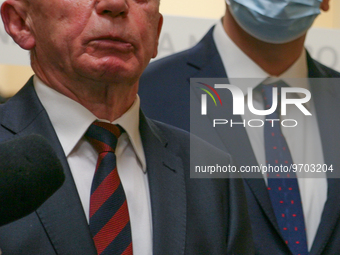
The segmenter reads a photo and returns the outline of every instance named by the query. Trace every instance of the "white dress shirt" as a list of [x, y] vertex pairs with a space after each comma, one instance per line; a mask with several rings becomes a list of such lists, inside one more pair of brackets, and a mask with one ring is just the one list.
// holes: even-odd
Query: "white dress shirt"
[[[261, 83], [271, 83], [279, 79], [285, 81], [290, 87], [301, 87], [309, 90], [307, 60], [305, 51], [303, 50], [300, 57], [291, 67], [278, 77], [272, 77], [267, 73], [243, 52], [228, 36], [223, 27], [222, 22], [218, 22], [213, 31], [213, 37], [227, 74], [231, 84], [238, 85], [245, 95], [245, 105], [247, 101], [247, 87], [255, 88]], [[297, 164], [323, 164], [324, 162], [321, 141], [313, 98], [304, 106], [311, 112], [312, 116], [305, 116], [293, 105], [288, 105], [285, 119], [294, 119], [298, 121], [298, 125], [293, 128], [281, 128], [285, 137], [292, 156], [293, 162]], [[298, 180], [305, 221], [308, 246], [310, 250], [318, 228], [325, 203], [327, 198], [327, 181], [325, 172], [320, 178], [302, 178], [303, 174], [297, 173]], [[258, 164], [266, 165], [265, 157], [264, 128], [252, 128], [246, 124], [246, 130]], [[253, 100], [254, 108], [260, 110], [264, 109], [262, 95], [254, 91]], [[247, 106], [245, 106], [245, 113], [242, 117], [246, 120], [255, 119], [265, 119], [265, 117], [256, 115], [250, 112]], [[239, 78], [251, 78], [245, 80]]]
[[[137, 255], [148, 255], [152, 254], [152, 222], [151, 207], [145, 157], [139, 130], [139, 110], [140, 102], [137, 94], [136, 100], [127, 112], [118, 119], [113, 122], [113, 124], [118, 124], [124, 128], [126, 132], [119, 137], [116, 150], [117, 162], [117, 169], [126, 195], [129, 212], [132, 235], [133, 252]], [[42, 104], [46, 110], [58, 137], [68, 161], [87, 219], [89, 221], [90, 193], [91, 187], [96, 165], [98, 154], [84, 136], [88, 128], [97, 118], [88, 110], [78, 103], [45, 85], [36, 75], [34, 81], [35, 89]], [[99, 120], [106, 122], [106, 120]]]

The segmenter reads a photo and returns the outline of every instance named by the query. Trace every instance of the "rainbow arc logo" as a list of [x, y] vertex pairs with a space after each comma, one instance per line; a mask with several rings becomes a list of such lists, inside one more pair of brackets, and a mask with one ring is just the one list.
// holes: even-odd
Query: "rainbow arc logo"
[[[215, 104], [215, 106], [217, 106], [217, 102], [213, 94], [218, 98], [219, 101], [221, 106], [222, 106], [222, 102], [220, 97], [216, 90], [211, 86], [207, 84], [201, 82], [197, 82], [200, 84], [206, 87], [207, 88], [196, 87], [198, 88], [205, 92], [211, 97]], [[202, 104], [201, 114], [204, 115], [208, 114], [207, 113], [207, 106], [206, 108], [207, 102], [207, 96], [206, 94], [202, 94], [201, 96]], [[207, 89], [209, 89], [214, 93], [212, 94], [209, 90]]]

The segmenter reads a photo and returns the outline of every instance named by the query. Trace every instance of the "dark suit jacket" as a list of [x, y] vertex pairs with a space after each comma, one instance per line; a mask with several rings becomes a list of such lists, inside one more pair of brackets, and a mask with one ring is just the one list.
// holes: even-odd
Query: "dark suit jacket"
[[[251, 236], [247, 214], [243, 184], [239, 179], [190, 179], [189, 168], [190, 158], [189, 151], [189, 134], [176, 128], [160, 123], [149, 120], [141, 112], [140, 129], [146, 157], [151, 200], [153, 227], [153, 250], [155, 255], [202, 254], [252, 254], [252, 246], [248, 247], [244, 246], [244, 242], [251, 240]], [[6, 103], [0, 106], [0, 142], [15, 137], [35, 133], [40, 134], [47, 138], [54, 147], [56, 152], [62, 163], [66, 177], [64, 185], [35, 212], [17, 221], [0, 228], [0, 247], [5, 255], [55, 255], [94, 255], [96, 252], [82, 206], [66, 158], [47, 114], [36, 95], [31, 79], [21, 91]], [[213, 148], [209, 149], [201, 140], [193, 138], [192, 142], [202, 149], [202, 156], [208, 158], [212, 157], [222, 164], [229, 164], [231, 159], [228, 155]], [[213, 150], [211, 157], [205, 150]]]
[[[160, 60], [150, 64], [141, 78], [139, 91], [142, 107], [149, 117], [189, 130], [190, 124], [190, 86], [190, 78], [226, 78], [227, 74], [213, 40], [212, 28], [195, 47], [185, 51]], [[275, 217], [264, 181], [259, 175], [257, 179], [246, 179], [245, 184], [248, 206], [252, 227], [256, 253], [270, 255], [291, 254], [279, 232]], [[340, 148], [340, 85], [333, 81], [323, 86], [311, 84], [311, 93], [316, 106], [319, 128], [321, 135], [325, 164], [332, 165], [339, 172], [340, 162], [339, 158]], [[340, 254], [340, 179], [328, 178], [328, 197], [324, 209], [320, 225], [310, 254]], [[242, 125], [236, 125], [240, 127], [227, 128], [223, 127], [221, 131], [207, 127], [205, 135], [214, 135], [221, 140], [220, 148], [229, 152], [240, 164], [251, 166], [258, 165], [245, 129]], [[315, 61], [308, 55], [308, 61], [309, 77], [316, 78], [340, 77], [339, 73]], [[222, 104], [229, 104], [228, 108], [232, 110], [232, 98], [229, 92]], [[241, 122], [241, 116], [233, 116], [230, 111], [225, 118]]]
[[0, 104], [4, 103], [4, 101], [5, 103], [7, 99], [0, 96]]

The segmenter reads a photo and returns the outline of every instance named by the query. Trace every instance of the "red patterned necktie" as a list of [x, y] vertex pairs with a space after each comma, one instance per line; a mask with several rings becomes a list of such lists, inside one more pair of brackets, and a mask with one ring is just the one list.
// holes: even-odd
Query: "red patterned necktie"
[[98, 255], [132, 255], [132, 245], [131, 230], [128, 209], [125, 193], [117, 171], [115, 149], [117, 144], [118, 138], [124, 130], [120, 126], [96, 121], [89, 128], [85, 135], [90, 142], [99, 154], [91, 189], [90, 208], [90, 228], [97, 251]]
[[[293, 254], [296, 255], [305, 255], [309, 254], [308, 252], [304, 218], [301, 199], [296, 174], [293, 172], [270, 172], [268, 175], [268, 191], [280, 230], [283, 238]], [[266, 157], [267, 165], [274, 167], [281, 167], [281, 166], [289, 168], [293, 163], [289, 148], [285, 139], [281, 131], [280, 122], [278, 121], [272, 122], [268, 120], [280, 120], [280, 107], [281, 101], [279, 96], [277, 109], [274, 113], [266, 116], [266, 120], [264, 131]], [[262, 93], [265, 104], [265, 109], [269, 109], [272, 105], [273, 101], [273, 87], [278, 87], [278, 95], [280, 95], [281, 88], [288, 85], [281, 81], [274, 85], [262, 85]]]

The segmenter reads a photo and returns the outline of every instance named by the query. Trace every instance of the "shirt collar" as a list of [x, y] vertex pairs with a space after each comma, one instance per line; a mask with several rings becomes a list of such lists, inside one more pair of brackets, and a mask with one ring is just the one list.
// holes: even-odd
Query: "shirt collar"
[[[308, 69], [305, 49], [295, 63], [281, 75], [278, 77], [272, 77], [267, 73], [251, 59], [233, 42], [225, 31], [221, 19], [216, 25], [213, 32], [213, 36], [216, 46], [225, 68], [225, 70], [231, 83], [238, 85], [244, 94], [247, 95], [247, 88], [254, 88], [264, 81], [270, 83], [276, 79], [283, 79], [289, 86], [309, 89], [308, 79]], [[240, 82], [239, 78], [252, 78], [247, 80], [247, 82]]]
[[129, 109], [128, 111], [124, 113], [121, 117], [111, 123], [114, 124], [118, 124], [122, 127], [123, 127], [127, 134], [129, 138], [137, 156], [142, 166], [143, 171], [146, 172], [146, 161], [143, 147], [139, 129], [140, 99], [138, 95], [136, 95], [136, 98], [133, 104]]
[[[66, 156], [68, 156], [76, 146], [80, 140], [84, 135], [88, 128], [97, 118], [96, 116], [83, 106], [77, 102], [54, 90], [46, 85], [35, 75], [34, 78], [34, 85], [39, 99], [47, 112], [58, 137]], [[139, 160], [142, 166], [143, 171], [146, 172], [146, 161], [141, 139], [139, 129], [139, 114], [140, 100], [137, 94], [136, 99], [130, 109], [111, 124], [118, 124], [124, 128]]]

